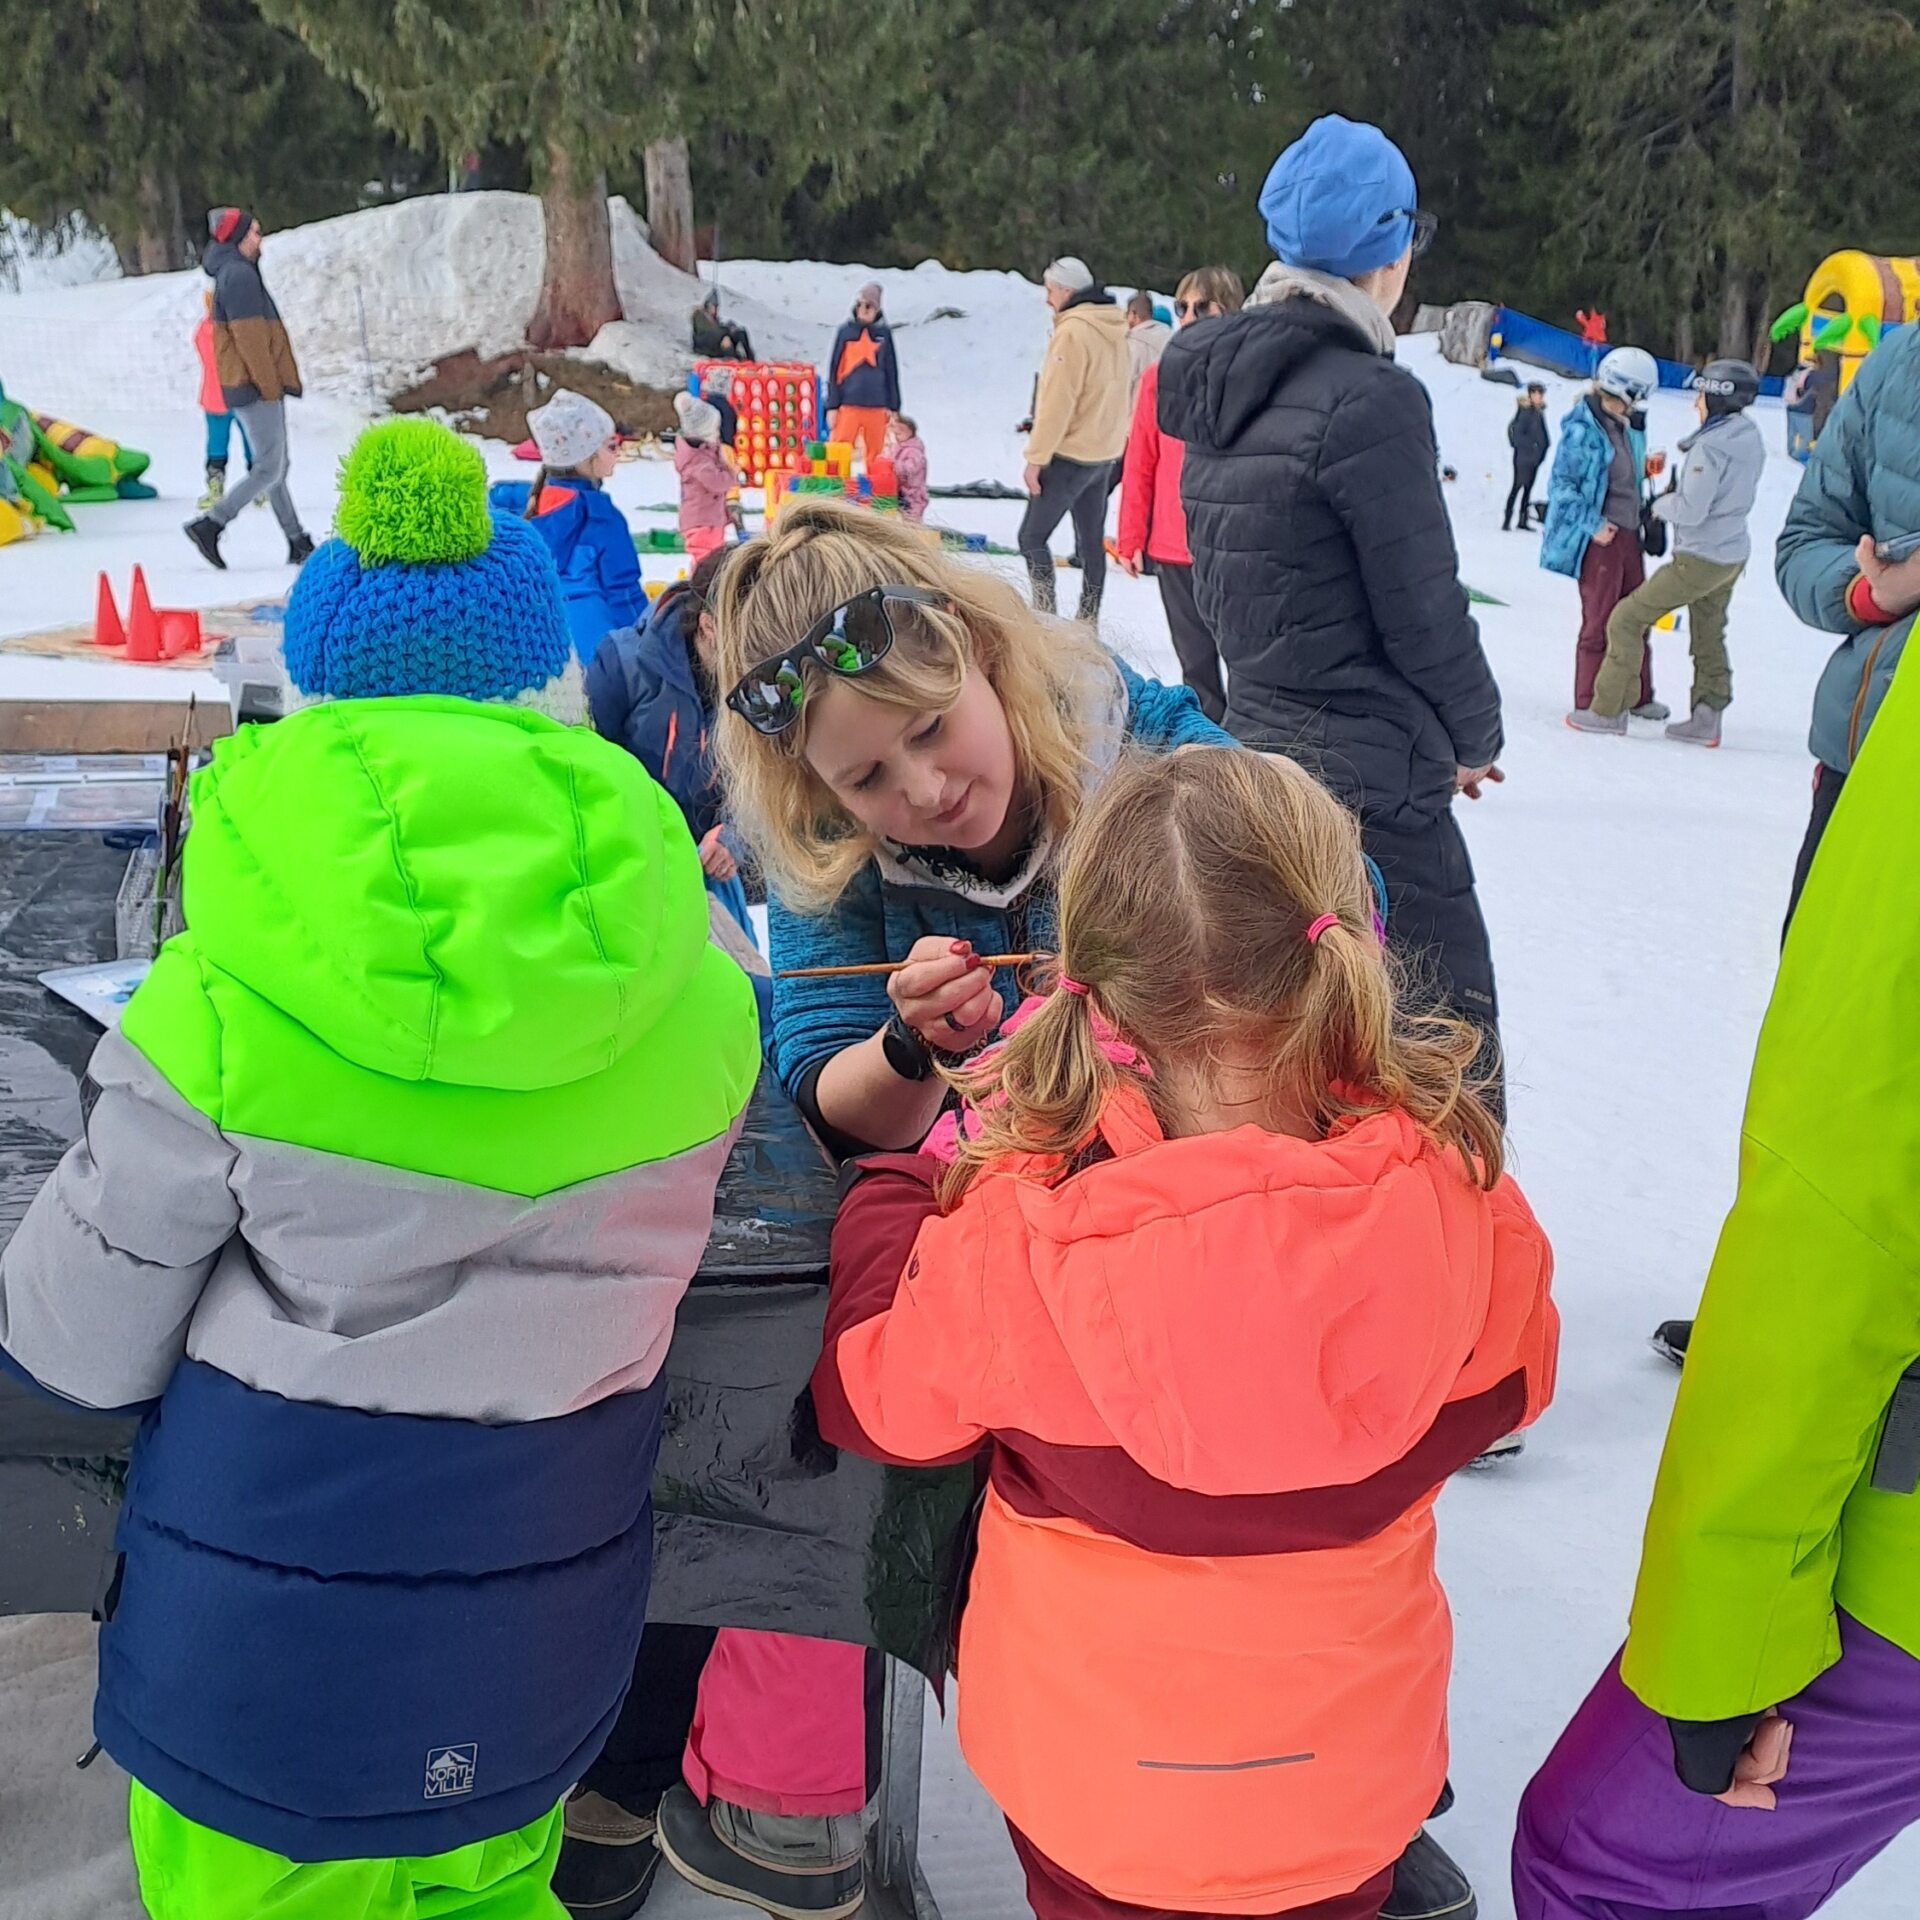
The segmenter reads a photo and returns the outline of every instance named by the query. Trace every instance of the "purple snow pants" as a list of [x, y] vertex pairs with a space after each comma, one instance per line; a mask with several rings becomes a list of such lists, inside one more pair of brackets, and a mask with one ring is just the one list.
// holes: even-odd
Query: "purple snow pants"
[[1842, 1658], [1781, 1709], [1795, 1727], [1790, 1764], [1773, 1812], [1733, 1809], [1684, 1788], [1675, 1774], [1667, 1725], [1625, 1688], [1615, 1662], [1596, 1684], [1523, 1796], [1512, 1860], [1516, 1920], [1658, 1920], [1673, 1914], [1704, 1920], [1804, 1920], [1909, 1824], [1920, 1819], [1920, 1661], [1843, 1614], [1839, 1618]]

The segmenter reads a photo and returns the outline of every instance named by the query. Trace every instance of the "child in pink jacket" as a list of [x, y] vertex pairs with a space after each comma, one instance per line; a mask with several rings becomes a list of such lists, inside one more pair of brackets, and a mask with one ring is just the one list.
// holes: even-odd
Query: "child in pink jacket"
[[736, 481], [720, 447], [721, 417], [714, 405], [688, 391], [674, 396], [679, 425], [674, 462], [680, 486], [678, 525], [689, 559], [696, 563], [723, 543], [729, 526], [728, 495]]
[[889, 425], [886, 450], [893, 464], [902, 514], [913, 522], [924, 520], [928, 503], [927, 472], [927, 452], [914, 420], [896, 412]]

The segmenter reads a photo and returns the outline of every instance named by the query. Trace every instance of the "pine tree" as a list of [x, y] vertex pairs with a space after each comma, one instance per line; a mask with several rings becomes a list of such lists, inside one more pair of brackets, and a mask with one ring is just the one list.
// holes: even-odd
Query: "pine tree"
[[352, 81], [384, 122], [415, 142], [432, 135], [449, 148], [504, 140], [526, 148], [545, 213], [546, 257], [541, 293], [528, 337], [535, 346], [579, 346], [620, 312], [612, 265], [606, 176], [653, 147], [648, 173], [672, 203], [650, 209], [673, 250], [685, 258], [692, 233], [676, 142], [697, 135], [713, 116], [776, 125], [798, 121], [832, 160], [863, 151], [865, 118], [879, 103], [841, 91], [845, 69], [829, 63], [832, 53], [887, 44], [892, 23], [927, 12], [911, 0], [884, 0], [853, 10], [834, 0], [685, 0], [668, 8], [643, 0], [522, 0], [510, 7], [474, 0], [260, 0], [264, 12], [293, 26], [332, 71]]
[[1273, 37], [1283, 11], [1265, 0], [960, 0], [950, 9], [933, 87], [915, 113], [927, 156], [908, 181], [884, 196], [853, 192], [834, 204], [804, 180], [789, 209], [790, 224], [878, 256], [910, 260], [934, 255], [955, 267], [1013, 267], [1032, 275], [1062, 252], [1083, 255], [1098, 275], [1121, 284], [1170, 285], [1184, 268], [1215, 260], [1251, 269], [1262, 258], [1256, 197], [1268, 163], [1303, 120]]
[[1769, 318], [1796, 297], [1819, 259], [1842, 245], [1904, 254], [1920, 246], [1920, 184], [1900, 161], [1920, 133], [1920, 7], [1867, 0], [1702, 0], [1680, 9], [1663, 0], [1558, 0], [1531, 31], [1512, 33], [1501, 47], [1499, 91], [1523, 224], [1514, 245], [1538, 245], [1533, 281], [1555, 317], [1578, 303], [1605, 306], [1614, 340], [1638, 339], [1689, 361], [1709, 352], [1763, 358]]
[[355, 95], [326, 77], [292, 37], [263, 23], [247, 0], [142, 0], [140, 5], [53, 7], [40, 0], [0, 0], [0, 204], [50, 230], [77, 213], [109, 235], [128, 273], [190, 265], [203, 238], [208, 205], [245, 202], [271, 224], [337, 212], [355, 205], [359, 183], [390, 168], [394, 157]]

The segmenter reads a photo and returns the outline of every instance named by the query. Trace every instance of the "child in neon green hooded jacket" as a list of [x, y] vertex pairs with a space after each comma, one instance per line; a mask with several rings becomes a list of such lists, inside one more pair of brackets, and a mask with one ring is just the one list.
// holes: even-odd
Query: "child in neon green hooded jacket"
[[1712, 1266], [1660, 1466], [1625, 1652], [1585, 1702], [1523, 1800], [1514, 1863], [1518, 1920], [1648, 1920], [1665, 1913], [1739, 1914], [1743, 1920], [1801, 1920], [1920, 1813], [1920, 1383], [1902, 1378], [1920, 1359], [1920, 926], [1909, 878], [1920, 858], [1920, 665], [1906, 659], [1850, 775], [1793, 920], [1758, 1047], [1743, 1128], [1739, 1188]]
[[118, 1539], [124, 1567], [101, 1639], [97, 1737], [134, 1778], [132, 1822], [144, 1901], [160, 1919], [408, 1913], [432, 1891], [433, 1912], [550, 1917], [562, 1798], [595, 1756], [627, 1689], [645, 1610], [665, 1353], [759, 1061], [755, 1003], [745, 976], [711, 944], [699, 861], [677, 808], [634, 760], [592, 733], [552, 563], [532, 530], [487, 512], [481, 459], [441, 426], [408, 420], [370, 429], [345, 464], [336, 538], [306, 563], [289, 607], [285, 654], [302, 710], [222, 742], [195, 781], [183, 879], [186, 924], [93, 1057], [85, 1135], [50, 1179], [0, 1261], [0, 1363], [84, 1407], [147, 1406]]

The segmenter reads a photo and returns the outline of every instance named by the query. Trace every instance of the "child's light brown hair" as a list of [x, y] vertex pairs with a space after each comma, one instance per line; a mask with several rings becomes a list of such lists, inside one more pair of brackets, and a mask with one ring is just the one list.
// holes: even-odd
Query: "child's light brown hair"
[[[1060, 974], [1088, 991], [1056, 990], [989, 1059], [948, 1076], [975, 1107], [980, 1126], [948, 1174], [942, 1196], [951, 1204], [982, 1169], [1004, 1154], [1038, 1154], [1067, 1165], [1094, 1137], [1102, 1107], [1124, 1078], [1141, 1086], [1164, 1126], [1178, 1126], [1169, 1067], [1205, 1070], [1229, 1046], [1237, 1058], [1265, 1058], [1274, 1112], [1303, 1112], [1323, 1133], [1344, 1118], [1399, 1108], [1435, 1140], [1458, 1149], [1477, 1183], [1491, 1187], [1502, 1173], [1502, 1132], [1469, 1076], [1482, 1036], [1465, 1022], [1405, 1006], [1374, 928], [1374, 899], [1354, 816], [1293, 762], [1240, 749], [1191, 747], [1161, 758], [1131, 758], [1106, 781], [1073, 830], [1059, 882]], [[1111, 1062], [1094, 1037], [1096, 1012], [1157, 1071], [1141, 1074]], [[1313, 941], [1307, 931], [1326, 914], [1337, 918]]]

